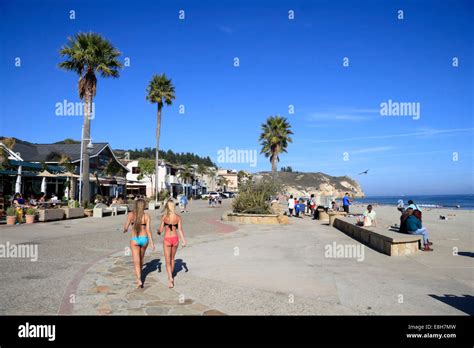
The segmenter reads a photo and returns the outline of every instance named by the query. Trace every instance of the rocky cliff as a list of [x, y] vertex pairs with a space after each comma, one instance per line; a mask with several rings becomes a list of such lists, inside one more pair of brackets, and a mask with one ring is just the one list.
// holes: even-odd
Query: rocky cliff
[[[287, 193], [299, 197], [309, 197], [312, 193], [317, 194], [331, 196], [335, 196], [337, 199], [343, 197], [346, 192], [349, 192], [352, 197], [364, 197], [365, 195], [360, 186], [356, 181], [346, 176], [335, 177], [320, 172], [314, 173], [290, 172], [278, 172], [278, 180], [282, 182]], [[262, 172], [254, 174], [255, 177], [261, 177], [270, 176], [271, 172]]]

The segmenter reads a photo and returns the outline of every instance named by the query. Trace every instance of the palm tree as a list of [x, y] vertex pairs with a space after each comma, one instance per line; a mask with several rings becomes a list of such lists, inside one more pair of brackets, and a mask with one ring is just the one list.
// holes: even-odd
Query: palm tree
[[188, 184], [192, 180], [194, 176], [193, 171], [190, 165], [185, 165], [184, 170], [179, 171], [178, 175], [183, 182], [184, 184]]
[[277, 163], [279, 160], [279, 154], [287, 152], [288, 143], [292, 143], [292, 138], [289, 136], [294, 133], [291, 130], [291, 126], [285, 117], [277, 116], [270, 116], [262, 126], [262, 132], [260, 136], [259, 141], [262, 146], [261, 153], [265, 155], [265, 157], [269, 157], [272, 167], [272, 175], [274, 178], [277, 168]]
[[[107, 40], [98, 34], [90, 32], [91, 33], [78, 33], [73, 37], [68, 37], [68, 43], [61, 48], [60, 55], [67, 59], [58, 65], [60, 69], [67, 71], [73, 71], [79, 75], [78, 90], [80, 99], [84, 101], [84, 113], [83, 138], [90, 140], [90, 125], [92, 105], [93, 99], [96, 95], [97, 83], [96, 73], [105, 78], [111, 77], [115, 78], [119, 78], [119, 70], [122, 66], [118, 59], [121, 53]], [[88, 141], [84, 141], [82, 150], [83, 154], [83, 187], [82, 196], [85, 203], [90, 200], [89, 174], [89, 154], [86, 148]]]
[[[158, 158], [159, 152], [159, 144], [161, 124], [162, 109], [165, 102], [168, 106], [172, 105], [172, 101], [176, 98], [175, 95], [175, 89], [170, 79], [169, 79], [163, 74], [160, 75], [153, 75], [153, 76], [146, 90], [147, 94], [146, 99], [152, 103], [157, 103], [157, 115], [156, 138], [155, 170], [155, 182], [158, 183], [158, 170], [159, 162]], [[155, 185], [155, 198], [157, 202], [158, 196], [158, 185]]]

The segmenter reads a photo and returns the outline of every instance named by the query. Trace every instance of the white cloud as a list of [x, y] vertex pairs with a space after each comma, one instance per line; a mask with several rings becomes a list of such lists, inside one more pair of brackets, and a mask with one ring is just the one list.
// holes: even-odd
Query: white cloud
[[374, 147], [366, 148], [350, 151], [348, 151], [350, 155], [351, 154], [355, 154], [370, 153], [383, 152], [395, 149], [395, 147], [391, 146], [382, 146], [380, 147]]
[[[361, 140], [376, 139], [387, 139], [401, 137], [409, 137], [432, 136], [439, 136], [444, 135], [461, 132], [470, 132], [474, 131], [474, 128], [462, 128], [458, 129], [431, 129], [415, 132], [410, 133], [394, 134], [389, 135], [369, 136], [364, 137], [344, 138], [345, 141]], [[316, 143], [340, 142], [340, 139], [316, 140], [308, 139], [304, 142]]]

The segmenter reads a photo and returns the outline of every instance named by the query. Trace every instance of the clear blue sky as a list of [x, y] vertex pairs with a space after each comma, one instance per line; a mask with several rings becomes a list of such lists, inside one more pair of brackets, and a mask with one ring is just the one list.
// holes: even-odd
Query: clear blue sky
[[[160, 148], [194, 152], [217, 161], [217, 151], [224, 148], [259, 150], [258, 139], [261, 124], [268, 116], [278, 114], [289, 117], [295, 135], [288, 153], [281, 155], [280, 166], [291, 166], [298, 171], [320, 171], [333, 175], [348, 175], [359, 181], [367, 195], [451, 193], [473, 193], [473, 26], [474, 2], [470, 1], [216, 1], [18, 1], [2, 0], [0, 4], [1, 90], [1, 135], [12, 136], [32, 142], [47, 143], [69, 138], [80, 139], [82, 117], [59, 117], [55, 115], [55, 104], [64, 100], [77, 102], [77, 75], [57, 69], [60, 59], [58, 51], [68, 37], [80, 31], [94, 31], [109, 39], [130, 61], [130, 66], [122, 70], [119, 80], [99, 78], [96, 99], [96, 115], [91, 128], [93, 142], [110, 142], [114, 149], [154, 147], [156, 107], [145, 100], [145, 89], [152, 74], [165, 72], [175, 83], [177, 98], [173, 106], [164, 109]], [[384, 117], [380, 115], [380, 104], [388, 100], [420, 103], [420, 120], [409, 117]], [[271, 169], [268, 160], [259, 155], [257, 167], [252, 168], [247, 164], [222, 164], [227, 167], [254, 171]], [[459, 68], [452, 67], [452, 57], [459, 57]], [[295, 20], [288, 20], [288, 10], [295, 10]], [[397, 19], [397, 10], [404, 10], [404, 20]], [[233, 67], [234, 57], [240, 58], [240, 68]], [[75, 10], [76, 20], [69, 20], [69, 10]], [[179, 20], [177, 12], [185, 10], [185, 20]], [[178, 113], [179, 104], [185, 105], [185, 115]], [[343, 57], [349, 57], [349, 67], [343, 67]], [[290, 104], [295, 106], [295, 114], [287, 113]], [[21, 67], [15, 67], [15, 57], [21, 58]], [[453, 152], [458, 152], [459, 161], [453, 161]], [[344, 162], [343, 152], [348, 152], [349, 160]], [[357, 174], [369, 168], [367, 176]]]

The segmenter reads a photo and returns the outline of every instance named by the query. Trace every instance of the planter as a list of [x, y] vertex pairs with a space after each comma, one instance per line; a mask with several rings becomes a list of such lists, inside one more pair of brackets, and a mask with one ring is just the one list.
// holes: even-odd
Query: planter
[[35, 221], [35, 215], [26, 215], [26, 224], [33, 224]]
[[16, 220], [16, 216], [7, 216], [7, 225], [15, 225]]
[[289, 220], [287, 216], [283, 215], [275, 214], [251, 214], [231, 213], [227, 213], [222, 216], [222, 221], [236, 222], [250, 224], [289, 224]]
[[84, 208], [80, 207], [78, 208], [64, 208], [65, 216], [66, 219], [76, 218], [80, 218], [84, 217]]
[[58, 209], [39, 209], [38, 212], [39, 217], [38, 220], [42, 222], [46, 221], [61, 220], [64, 218], [64, 210], [62, 209], [56, 208]]
[[93, 215], [93, 209], [84, 209], [84, 213], [86, 217], [92, 217]]

